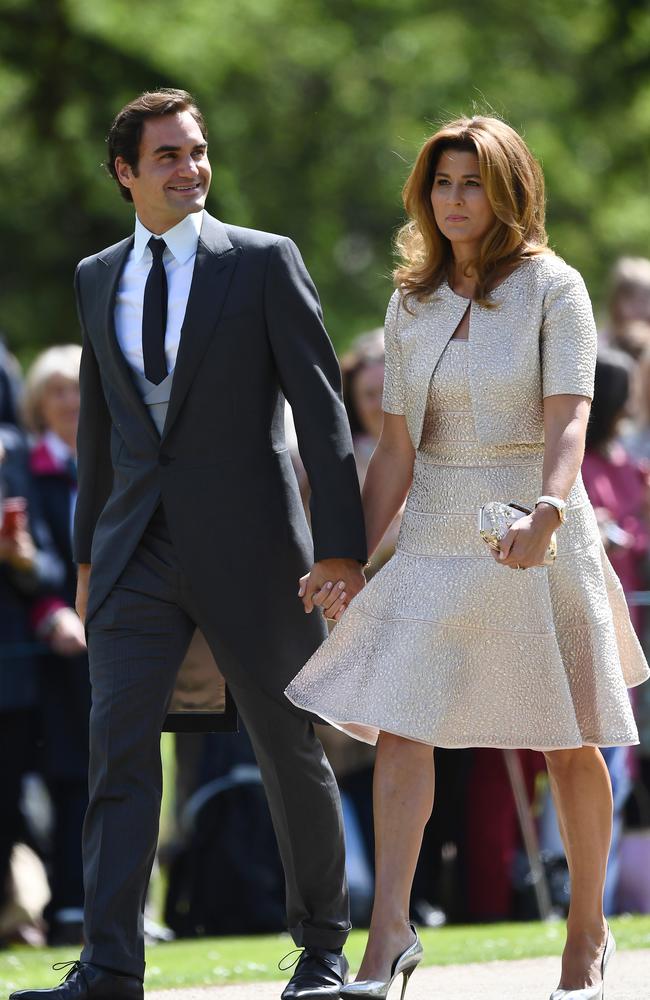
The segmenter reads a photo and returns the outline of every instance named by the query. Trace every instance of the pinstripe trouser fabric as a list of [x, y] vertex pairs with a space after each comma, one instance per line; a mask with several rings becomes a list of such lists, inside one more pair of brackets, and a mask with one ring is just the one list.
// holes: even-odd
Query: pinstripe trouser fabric
[[342, 820], [336, 782], [311, 725], [284, 698], [247, 681], [245, 665], [233, 663], [179, 567], [160, 507], [140, 544], [113, 590], [89, 623], [88, 640], [93, 699], [90, 724], [90, 802], [84, 826], [85, 946], [81, 959], [119, 971], [142, 976], [144, 972], [143, 908], [156, 847], [162, 786], [160, 733], [178, 670], [196, 625], [202, 630], [225, 677], [252, 740], [263, 777], [286, 876], [288, 926], [297, 945], [342, 947], [349, 929], [349, 909], [345, 874]]

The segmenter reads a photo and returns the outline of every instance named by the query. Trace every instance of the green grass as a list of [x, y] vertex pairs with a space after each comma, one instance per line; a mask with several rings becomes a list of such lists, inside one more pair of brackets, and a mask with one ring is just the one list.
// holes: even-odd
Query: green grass
[[[149, 989], [287, 979], [289, 975], [278, 970], [278, 961], [292, 949], [292, 943], [287, 936], [208, 939], [155, 946], [149, 949], [146, 984]], [[565, 927], [560, 923], [529, 923], [446, 927], [422, 932], [425, 955], [424, 964], [433, 965], [461, 964], [499, 959], [515, 959], [561, 954]], [[53, 963], [74, 959], [77, 955], [70, 949], [34, 950], [22, 947], [0, 954], [0, 994], [29, 986], [36, 988], [51, 986], [57, 982], [57, 975], [50, 968]], [[610, 921], [621, 949], [650, 948], [650, 916], [617, 918]], [[358, 967], [365, 940], [365, 931], [351, 934], [346, 951], [353, 968]]]

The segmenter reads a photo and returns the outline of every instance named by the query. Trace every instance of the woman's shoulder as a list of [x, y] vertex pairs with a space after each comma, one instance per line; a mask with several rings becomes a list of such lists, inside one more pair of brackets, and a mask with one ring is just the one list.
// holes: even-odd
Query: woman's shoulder
[[521, 275], [530, 282], [539, 294], [543, 296], [550, 292], [571, 293], [577, 290], [583, 291], [585, 287], [584, 281], [579, 271], [567, 263], [563, 258], [552, 252], [548, 252], [535, 255], [525, 260], [520, 267]]
[[415, 295], [409, 294], [403, 286], [398, 286], [391, 294], [387, 307], [385, 325], [385, 334], [391, 334], [398, 335], [406, 325], [422, 312], [422, 307], [427, 304], [418, 300]]
[[442, 285], [437, 289], [425, 296], [421, 297], [402, 286], [395, 288], [389, 300], [387, 310], [387, 320], [393, 319], [398, 329], [412, 322], [423, 315], [428, 316], [442, 307], [445, 289], [449, 291], [448, 286]]

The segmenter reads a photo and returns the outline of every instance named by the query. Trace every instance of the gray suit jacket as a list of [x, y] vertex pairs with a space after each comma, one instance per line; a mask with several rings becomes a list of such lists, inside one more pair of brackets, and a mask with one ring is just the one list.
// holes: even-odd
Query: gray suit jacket
[[[232, 657], [239, 666], [254, 663], [273, 677], [273, 688], [291, 678], [325, 635], [321, 615], [305, 616], [297, 596], [297, 582], [314, 558], [349, 557], [366, 561], [365, 534], [350, 433], [340, 393], [340, 377], [336, 358], [324, 328], [318, 296], [295, 245], [287, 238], [225, 225], [205, 213], [165, 425], [159, 436], [114, 335], [114, 307], [117, 284], [132, 243], [131, 237], [78, 264], [75, 285], [83, 338], [79, 448], [79, 484], [74, 543], [76, 561], [92, 564], [87, 621], [91, 621], [133, 553], [158, 503], [163, 500], [173, 544], [194, 592], [223, 637], [222, 658]], [[284, 397], [293, 407], [301, 454], [311, 484], [312, 544], [284, 436]]]

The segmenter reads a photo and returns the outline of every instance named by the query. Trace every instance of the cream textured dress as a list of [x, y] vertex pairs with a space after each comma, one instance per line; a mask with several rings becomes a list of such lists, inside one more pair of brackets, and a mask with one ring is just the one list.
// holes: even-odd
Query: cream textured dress
[[558, 531], [558, 558], [553, 566], [518, 571], [497, 565], [478, 533], [477, 512], [486, 500], [518, 501], [532, 507], [541, 490], [543, 453], [542, 397], [563, 392], [592, 396], [596, 338], [592, 311], [582, 278], [558, 258], [550, 254], [525, 261], [492, 295], [493, 308], [471, 305], [469, 341], [450, 340], [469, 303], [445, 285], [427, 302], [404, 305], [399, 290], [391, 298], [386, 323], [385, 411], [405, 415], [416, 450], [414, 474], [394, 556], [352, 602], [337, 627], [287, 688], [288, 699], [357, 738], [374, 744], [380, 730], [447, 748], [475, 746], [551, 749], [591, 745], [629, 745], [639, 741], [626, 688], [645, 681], [649, 670], [631, 624], [621, 586], [606, 556], [580, 476], [568, 496], [567, 524]]

